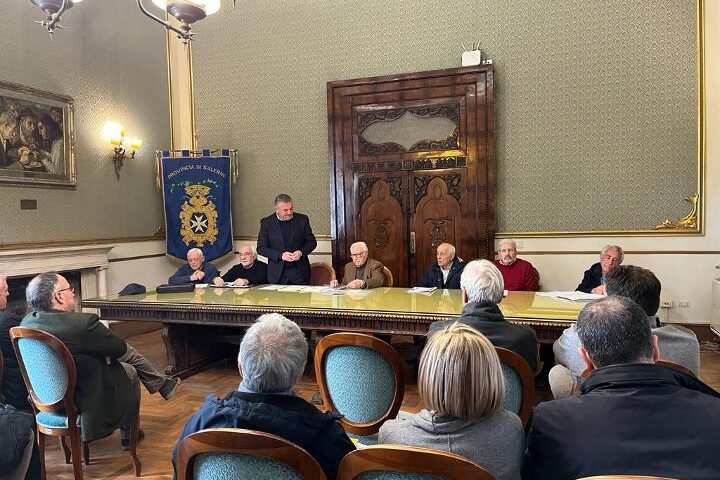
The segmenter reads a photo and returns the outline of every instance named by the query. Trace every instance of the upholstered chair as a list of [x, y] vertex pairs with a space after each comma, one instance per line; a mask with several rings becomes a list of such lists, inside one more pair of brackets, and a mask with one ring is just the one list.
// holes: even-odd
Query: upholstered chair
[[501, 347], [494, 347], [497, 353], [501, 362], [506, 385], [505, 390], [505, 396], [503, 408], [517, 414], [523, 422], [523, 426], [527, 426], [531, 413], [534, 402], [534, 379], [532, 371], [526, 360], [521, 356], [515, 352]]

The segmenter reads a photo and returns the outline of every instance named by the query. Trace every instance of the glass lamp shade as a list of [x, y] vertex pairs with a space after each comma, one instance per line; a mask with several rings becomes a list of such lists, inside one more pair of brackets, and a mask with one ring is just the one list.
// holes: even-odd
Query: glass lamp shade
[[[60, 9], [62, 5], [62, 0], [31, 0], [33, 4], [34, 4], [47, 14], [51, 15], [57, 13]], [[81, 0], [67, 0], [65, 8], [66, 10], [71, 8], [74, 4], [83, 1]]]
[[220, 7], [220, 0], [152, 0], [153, 4], [166, 11], [179, 20], [189, 24], [201, 19], [218, 11]]

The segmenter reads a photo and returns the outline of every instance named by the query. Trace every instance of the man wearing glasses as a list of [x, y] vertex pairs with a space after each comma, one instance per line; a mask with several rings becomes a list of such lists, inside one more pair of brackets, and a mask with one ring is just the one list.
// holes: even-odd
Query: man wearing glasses
[[68, 347], [76, 362], [77, 372], [76, 402], [80, 415], [83, 441], [89, 441], [109, 435], [121, 426], [121, 447], [126, 451], [129, 447], [129, 430], [123, 427], [129, 426], [137, 410], [140, 394], [139, 381], [143, 383], [151, 394], [158, 392], [167, 400], [171, 397], [180, 381], [157, 372], [151, 364], [131, 346], [101, 323], [95, 314], [76, 312], [74, 289], [64, 277], [56, 273], [43, 273], [32, 279], [26, 289], [27, 303], [33, 311], [22, 320], [21, 326], [42, 330], [57, 337]]
[[257, 256], [251, 245], [242, 245], [238, 252], [239, 256], [239, 264], [235, 265], [226, 273], [222, 277], [223, 282], [233, 283], [238, 286], [259, 285], [268, 283], [267, 274], [267, 264], [257, 260]]
[[[382, 263], [369, 257], [369, 253], [368, 248], [365, 242], [356, 242], [351, 245], [350, 250], [352, 261], [347, 263], [344, 268], [343, 280], [340, 284], [345, 286], [349, 289], [367, 289], [380, 287], [384, 285], [385, 278], [383, 272], [384, 267]], [[333, 280], [330, 285], [334, 287], [338, 286], [338, 280]]]

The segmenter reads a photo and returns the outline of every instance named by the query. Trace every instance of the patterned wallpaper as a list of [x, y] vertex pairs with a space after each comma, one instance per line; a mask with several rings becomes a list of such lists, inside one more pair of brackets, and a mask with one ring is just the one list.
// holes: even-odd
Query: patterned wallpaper
[[[59, 30], [51, 40], [44, 29], [32, 21], [42, 19], [42, 13], [29, 0], [4, 0], [13, 4], [0, 18], [0, 30], [4, 46], [0, 51], [3, 80], [73, 97], [75, 101], [76, 158], [78, 190], [0, 186], [0, 208], [3, 212], [0, 244], [145, 236], [152, 235], [162, 223], [162, 197], [154, 188], [154, 150], [168, 146], [170, 140], [166, 60], [164, 30], [141, 15], [133, 1], [85, 1], [63, 14], [64, 29]], [[119, 182], [114, 175], [111, 146], [102, 139], [101, 131], [105, 120], [110, 118], [122, 123], [131, 136], [139, 136], [145, 141], [139, 157], [126, 161]], [[38, 210], [20, 211], [20, 199], [37, 199]]]
[[272, 198], [282, 191], [294, 196], [297, 210], [310, 215], [317, 234], [329, 234], [326, 81], [454, 67], [459, 66], [462, 47], [478, 41], [495, 66], [497, 191], [497, 228], [503, 232], [629, 230], [649, 229], [667, 217], [678, 218], [689, 210], [682, 198], [696, 192], [696, 113], [695, 4], [686, 0], [639, 0], [634, 2], [569, 0], [448, 1], [444, 0], [304, 0], [286, 1], [242, 0], [235, 8], [227, 1], [220, 12], [197, 24], [193, 53], [197, 128], [200, 146], [238, 148], [241, 178], [235, 188], [235, 234], [256, 235], [260, 218], [272, 210]]

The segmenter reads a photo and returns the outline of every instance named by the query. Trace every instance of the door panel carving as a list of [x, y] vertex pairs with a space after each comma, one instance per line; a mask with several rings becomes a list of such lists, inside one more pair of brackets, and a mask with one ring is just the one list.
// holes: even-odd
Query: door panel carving
[[[396, 252], [404, 250], [404, 241], [407, 229], [405, 217], [403, 213], [402, 197], [406, 196], [401, 177], [389, 178], [389, 183], [382, 179], [376, 179], [368, 197], [361, 202], [359, 215], [356, 222], [358, 229], [357, 241], [364, 241], [368, 244], [369, 256], [381, 262], [393, 272], [394, 277], [405, 279], [407, 267], [405, 258], [398, 256]], [[359, 183], [363, 183], [362, 178]]]

